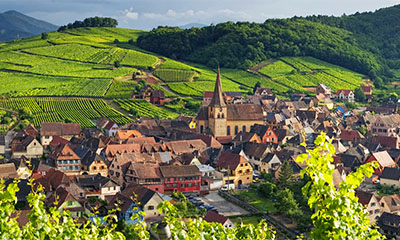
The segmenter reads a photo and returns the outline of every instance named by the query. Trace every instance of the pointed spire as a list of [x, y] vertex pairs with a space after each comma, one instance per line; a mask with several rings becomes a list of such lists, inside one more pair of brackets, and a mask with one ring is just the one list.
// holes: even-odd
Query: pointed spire
[[222, 89], [220, 75], [220, 68], [218, 67], [216, 83], [215, 84], [214, 92], [213, 97], [211, 101], [209, 106], [218, 106], [223, 107], [221, 106], [226, 106], [222, 93]]

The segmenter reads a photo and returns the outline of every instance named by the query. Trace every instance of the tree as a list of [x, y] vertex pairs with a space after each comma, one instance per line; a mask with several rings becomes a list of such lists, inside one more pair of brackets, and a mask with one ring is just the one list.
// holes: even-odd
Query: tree
[[255, 93], [257, 89], [257, 88], [261, 87], [261, 85], [260, 81], [257, 81], [253, 88], [253, 94], [255, 94]]
[[41, 35], [41, 39], [42, 39], [44, 40], [48, 38], [48, 33], [44, 32], [46, 33], [42, 33]]
[[277, 183], [277, 187], [280, 189], [284, 189], [287, 188], [292, 189], [294, 180], [293, 175], [293, 170], [291, 165], [289, 161], [284, 161], [280, 169], [280, 171], [278, 175]]
[[363, 180], [364, 176], [371, 177], [374, 170], [373, 168], [378, 166], [376, 162], [361, 165], [356, 171], [348, 175], [345, 181], [341, 182], [337, 190], [333, 183], [333, 173], [335, 168], [332, 163], [333, 159], [332, 155], [336, 152], [331, 139], [330, 140], [324, 132], [316, 138], [314, 143], [316, 147], [308, 148], [305, 143], [301, 144], [306, 148], [306, 153], [299, 155], [297, 161], [300, 163], [307, 162], [307, 167], [302, 172], [303, 176], [307, 174], [311, 180], [302, 189], [304, 195], [309, 195], [308, 205], [314, 212], [312, 219], [314, 227], [310, 234], [312, 239], [372, 239], [376, 240], [384, 238], [376, 229], [371, 227], [369, 220], [368, 213], [358, 201], [354, 190], [360, 185]]
[[284, 190], [279, 190], [276, 195], [277, 202], [275, 205], [277, 208], [279, 212], [283, 213], [288, 217], [292, 219], [296, 216], [301, 214], [301, 211], [295, 199], [294, 200], [293, 192], [289, 189], [282, 189]]
[[364, 102], [366, 99], [366, 97], [364, 93], [361, 88], [356, 88], [354, 92], [355, 97], [358, 102]]
[[258, 185], [258, 191], [263, 195], [268, 198], [274, 197], [276, 193], [277, 189], [276, 185], [274, 183], [268, 182], [263, 182]]

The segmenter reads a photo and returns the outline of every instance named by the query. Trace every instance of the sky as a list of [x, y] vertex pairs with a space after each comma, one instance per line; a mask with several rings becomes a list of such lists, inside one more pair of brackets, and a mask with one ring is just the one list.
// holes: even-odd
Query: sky
[[283, 18], [295, 16], [306, 16], [316, 14], [341, 16], [343, 14], [352, 14], [356, 12], [372, 11], [381, 8], [400, 4], [400, 0], [0, 0], [0, 12], [15, 10], [38, 19], [44, 20], [57, 25], [64, 25], [73, 21], [95, 16], [110, 17], [117, 19], [119, 23], [119, 27], [148, 30], [161, 25], [180, 26], [192, 23], [198, 23], [208, 25], [228, 21], [239, 21], [262, 22], [269, 18]]

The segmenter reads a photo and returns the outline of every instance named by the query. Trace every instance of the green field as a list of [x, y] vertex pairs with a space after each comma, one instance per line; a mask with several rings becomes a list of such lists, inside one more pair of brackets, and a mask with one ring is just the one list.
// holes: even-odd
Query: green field
[[120, 124], [124, 124], [130, 122], [131, 120], [115, 110], [111, 108], [101, 99], [66, 98], [10, 98], [8, 99], [0, 99], [0, 107], [17, 111], [22, 109], [31, 112], [33, 116], [33, 124], [38, 127], [40, 126], [42, 122], [48, 122], [59, 121], [57, 122], [69, 121], [81, 124], [82, 128], [96, 127], [92, 121], [101, 117], [106, 117]]
[[362, 80], [365, 76], [335, 65], [310, 57], [283, 57], [278, 60], [260, 69], [259, 72], [269, 77], [273, 81], [288, 88], [292, 88], [296, 91], [307, 92], [303, 87], [316, 87], [318, 84], [323, 83], [335, 91], [339, 89], [354, 89], [362, 84]]
[[160, 107], [155, 106], [145, 100], [133, 100], [115, 99], [114, 101], [123, 109], [129, 112], [132, 108], [133, 109], [138, 113], [139, 117], [144, 116], [152, 118], [171, 119], [173, 119], [179, 116], [179, 114], [172, 112]]
[[184, 82], [191, 81], [193, 78], [196, 72], [184, 70], [168, 69], [159, 69], [155, 71], [155, 75], [165, 82]]
[[247, 202], [262, 212], [264, 212], [273, 213], [277, 211], [275, 207], [273, 202], [257, 194], [257, 192], [251, 190], [247, 190], [249, 191], [237, 193], [237, 195], [240, 195], [243, 199], [243, 200]]

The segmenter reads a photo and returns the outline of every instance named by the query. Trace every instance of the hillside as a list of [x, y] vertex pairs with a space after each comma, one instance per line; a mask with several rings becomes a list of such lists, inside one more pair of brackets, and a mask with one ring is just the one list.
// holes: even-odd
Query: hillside
[[44, 32], [49, 32], [57, 30], [58, 27], [54, 25], [47, 22], [36, 19], [23, 14], [16, 11], [8, 11], [0, 14], [0, 42], [6, 42], [18, 39], [30, 37], [40, 34]]
[[[0, 107], [16, 110], [27, 110], [33, 114], [33, 123], [37, 126], [43, 121], [68, 121], [77, 122], [86, 127], [94, 126], [91, 120], [100, 117], [108, 117], [121, 124], [131, 121], [124, 115], [166, 118], [175, 118], [180, 114], [195, 115], [199, 107], [204, 91], [212, 91], [215, 85], [216, 69], [192, 62], [181, 62], [143, 50], [134, 44], [136, 40], [148, 32], [118, 28], [99, 27], [70, 29], [63, 32], [51, 32], [45, 40], [38, 36], [0, 45], [0, 94], [8, 98], [0, 100]], [[258, 82], [263, 87], [271, 88], [273, 92], [281, 98], [288, 98], [295, 92], [313, 94], [313, 89], [322, 82], [334, 90], [342, 88], [354, 89], [362, 84], [365, 75], [310, 57], [285, 57], [270, 58], [266, 61], [258, 62], [248, 70], [225, 67], [221, 69], [223, 91], [239, 91], [245, 95], [252, 94], [253, 88]], [[144, 84], [149, 84], [155, 89], [163, 90], [167, 97], [171, 97], [173, 101], [160, 108], [139, 100], [131, 100], [132, 94], [138, 94]], [[115, 62], [119, 62], [119, 67], [115, 68]], [[67, 97], [74, 97], [75, 101]]]
[[359, 45], [368, 50], [387, 60], [389, 67], [399, 69], [400, 67], [400, 47], [399, 49], [400, 41], [400, 5], [396, 5], [394, 6], [380, 9], [373, 12], [356, 13], [352, 15], [339, 17], [327, 16], [312, 16], [305, 18], [308, 20], [342, 28], [352, 32], [354, 36], [358, 41]]
[[302, 19], [284, 19], [280, 20], [274, 19], [261, 24], [244, 22], [233, 23], [229, 22], [201, 28], [184, 29], [169, 27], [161, 27], [154, 29], [148, 34], [138, 38], [138, 46], [151, 51], [176, 59], [180, 59], [204, 64], [215, 68], [218, 63], [221, 67], [246, 69], [266, 59], [288, 56], [310, 56], [368, 75], [375, 80], [377, 73], [383, 74], [380, 60], [371, 53], [361, 48], [351, 33], [345, 30]]

